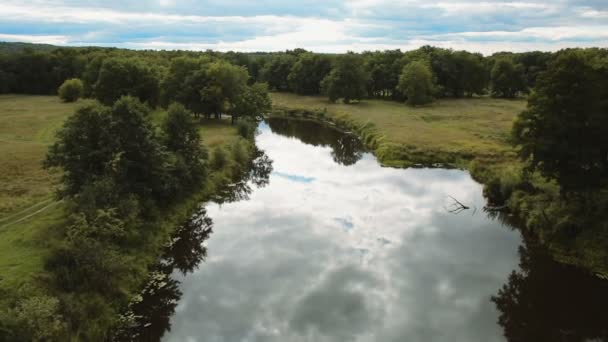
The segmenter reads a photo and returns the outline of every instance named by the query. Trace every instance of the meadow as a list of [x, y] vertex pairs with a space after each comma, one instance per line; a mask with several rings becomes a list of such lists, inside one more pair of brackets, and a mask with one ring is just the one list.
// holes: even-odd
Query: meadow
[[384, 164], [391, 166], [408, 166], [408, 163], [434, 163], [441, 162], [465, 168], [473, 158], [485, 158], [500, 159], [514, 157], [513, 149], [508, 142], [510, 132], [514, 119], [526, 107], [526, 101], [521, 99], [506, 100], [483, 97], [456, 99], [441, 99], [430, 105], [412, 107], [399, 102], [379, 100], [365, 100], [354, 104], [332, 103], [323, 96], [301, 96], [289, 93], [272, 93], [274, 107], [278, 110], [311, 112], [326, 117], [331, 121], [344, 124], [360, 131], [364, 139], [366, 134], [373, 134], [371, 146]]

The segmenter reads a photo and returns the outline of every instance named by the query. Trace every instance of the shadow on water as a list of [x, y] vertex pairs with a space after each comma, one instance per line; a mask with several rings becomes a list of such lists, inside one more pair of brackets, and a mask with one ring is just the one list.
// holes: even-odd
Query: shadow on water
[[499, 324], [504, 330], [504, 335], [508, 341], [570, 341], [574, 342], [595, 341], [608, 341], [608, 316], [605, 311], [608, 306], [608, 288], [606, 282], [571, 266], [559, 264], [552, 260], [537, 243], [527, 238], [525, 244], [519, 247], [520, 269], [512, 272], [507, 282], [492, 299], [499, 311]]
[[338, 164], [348, 166], [354, 164], [363, 157], [364, 147], [360, 140], [355, 135], [342, 132], [333, 127], [313, 121], [278, 118], [270, 118], [266, 120], [273, 133], [288, 137], [296, 138], [307, 144], [315, 146], [330, 147], [332, 150], [331, 154], [334, 161]]
[[[132, 301], [127, 312], [121, 317], [122, 327], [115, 337], [114, 341], [160, 341], [164, 334], [172, 328], [170, 320], [183, 293], [179, 290], [180, 282], [171, 276], [174, 272], [178, 271], [185, 275], [194, 271], [204, 262], [207, 256], [207, 249], [204, 244], [213, 232], [213, 220], [207, 216], [205, 207], [199, 207], [195, 213], [177, 230], [169, 245], [165, 249], [163, 258], [153, 269], [149, 280], [139, 296]], [[233, 184], [227, 185], [214, 200], [218, 204], [228, 203], [248, 199], [253, 190], [252, 186], [260, 188], [269, 184], [269, 177], [272, 172], [272, 160], [262, 151], [256, 149], [256, 156], [247, 169], [242, 175], [241, 179]]]
[[[512, 271], [507, 282], [491, 299], [499, 312], [498, 324], [502, 327], [505, 338], [510, 342], [531, 341], [579, 342], [593, 342], [608, 341], [608, 316], [605, 311], [608, 306], [608, 282], [573, 266], [561, 264], [553, 260], [544, 247], [540, 245], [536, 238], [525, 231], [522, 231], [523, 242], [518, 251], [519, 259], [519, 269]], [[488, 218], [499, 222], [505, 227], [516, 229], [524, 224], [503, 211], [485, 211]]]

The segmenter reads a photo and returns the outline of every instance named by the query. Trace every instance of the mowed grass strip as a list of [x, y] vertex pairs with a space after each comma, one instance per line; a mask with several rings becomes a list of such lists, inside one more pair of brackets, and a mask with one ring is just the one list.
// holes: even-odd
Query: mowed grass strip
[[277, 108], [296, 109], [325, 112], [331, 117], [346, 117], [361, 124], [372, 122], [384, 137], [384, 143], [415, 148], [421, 150], [448, 152], [480, 156], [497, 155], [513, 152], [507, 140], [515, 117], [526, 108], [526, 100], [508, 100], [488, 98], [441, 99], [432, 104], [425, 106], [412, 107], [400, 102], [380, 100], [365, 100], [354, 104], [330, 103], [325, 96], [302, 96], [289, 93], [272, 93], [273, 105]]

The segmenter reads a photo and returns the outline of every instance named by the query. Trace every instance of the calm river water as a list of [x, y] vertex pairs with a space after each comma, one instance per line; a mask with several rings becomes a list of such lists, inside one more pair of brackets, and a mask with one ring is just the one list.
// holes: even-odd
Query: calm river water
[[[551, 262], [539, 248], [502, 220], [483, 212], [482, 186], [473, 180], [466, 171], [439, 169], [394, 169], [381, 167], [373, 155], [364, 151], [356, 138], [312, 122], [278, 119], [271, 119], [260, 125], [257, 146], [265, 152], [248, 181], [235, 187], [219, 203], [209, 203], [184, 229], [165, 265], [165, 272], [172, 277], [142, 305], [141, 335], [145, 340], [230, 342], [243, 341], [485, 341], [608, 341], [608, 284], [574, 269]], [[451, 196], [470, 208], [459, 213]]]

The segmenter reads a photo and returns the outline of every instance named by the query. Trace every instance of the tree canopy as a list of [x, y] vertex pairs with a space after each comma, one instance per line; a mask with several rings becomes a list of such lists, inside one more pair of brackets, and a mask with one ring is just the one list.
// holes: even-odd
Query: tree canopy
[[148, 65], [137, 59], [131, 58], [122, 58], [118, 57], [104, 60], [100, 68], [97, 80], [94, 86], [94, 96], [101, 102], [107, 105], [111, 105], [122, 96], [128, 95], [133, 96], [154, 107], [158, 102], [160, 93], [159, 90], [158, 78], [155, 70]]
[[526, 91], [526, 82], [525, 80], [522, 66], [514, 63], [512, 59], [503, 57], [496, 60], [491, 72], [491, 78], [492, 96], [497, 97], [510, 98], [514, 98], [518, 93]]
[[426, 62], [420, 61], [415, 61], [405, 66], [399, 80], [398, 88], [407, 99], [407, 103], [411, 105], [421, 105], [431, 102], [433, 99], [434, 88], [432, 71]]
[[366, 96], [366, 83], [368, 79], [368, 75], [364, 67], [362, 58], [356, 54], [350, 53], [338, 57], [332, 70], [323, 80], [321, 86], [325, 94], [329, 97], [330, 101], [335, 101], [341, 98], [348, 104], [352, 100], [359, 100]]
[[308, 95], [319, 94], [321, 90], [320, 85], [321, 81], [327, 76], [331, 69], [331, 61], [328, 56], [310, 53], [302, 53], [298, 58], [291, 70], [288, 76], [288, 82], [290, 87], [295, 93]]
[[66, 102], [74, 102], [78, 100], [83, 94], [83, 82], [79, 79], [74, 78], [67, 80], [60, 86], [58, 90], [58, 94], [61, 99]]
[[538, 78], [535, 90], [530, 97], [527, 110], [520, 115], [513, 128], [513, 139], [520, 147], [520, 153], [523, 158], [530, 161], [530, 169], [539, 171], [547, 178], [557, 180], [561, 186], [563, 192], [586, 191], [605, 183], [608, 173], [608, 56], [579, 50], [568, 50], [561, 53]]

